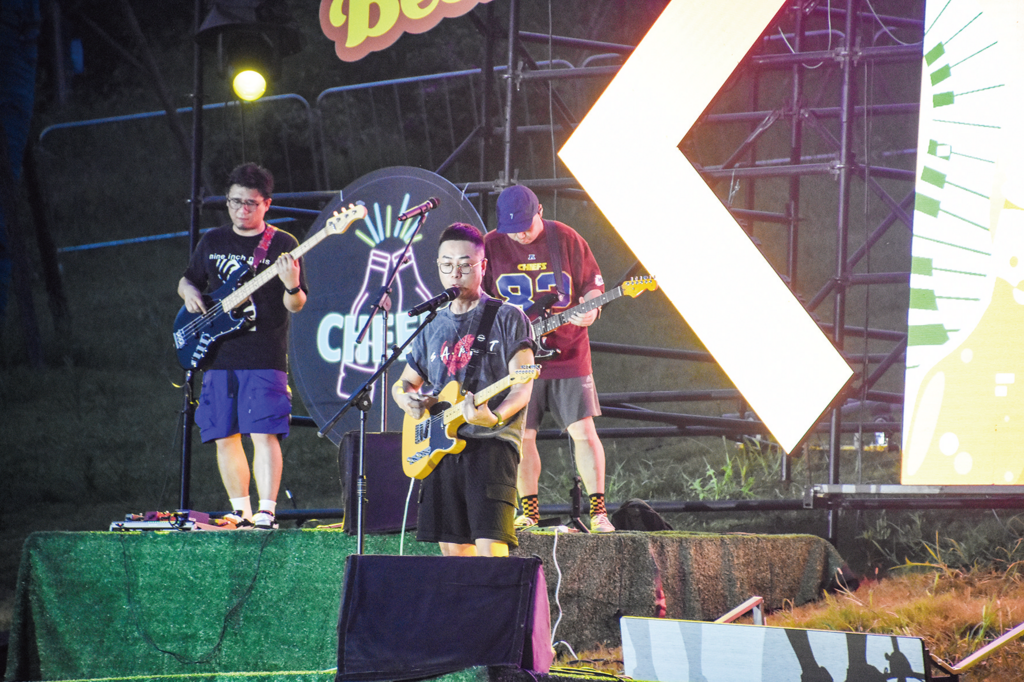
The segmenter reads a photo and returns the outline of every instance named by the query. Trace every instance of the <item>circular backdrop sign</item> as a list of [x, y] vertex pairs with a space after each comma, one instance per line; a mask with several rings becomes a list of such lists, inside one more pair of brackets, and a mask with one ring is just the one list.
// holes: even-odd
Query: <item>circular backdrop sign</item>
[[[305, 238], [313, 237], [336, 212], [342, 213], [351, 204], [362, 201], [367, 211], [366, 218], [353, 222], [342, 235], [330, 235], [303, 256], [310, 293], [304, 309], [292, 317], [290, 331], [290, 367], [299, 395], [321, 430], [367, 382], [395, 346], [401, 346], [415, 331], [425, 316], [409, 317], [408, 310], [442, 292], [436, 266], [439, 233], [454, 222], [470, 223], [485, 231], [479, 214], [458, 188], [436, 173], [413, 167], [389, 167], [363, 176], [346, 187], [319, 215]], [[367, 431], [381, 431], [383, 407], [387, 409], [386, 430], [400, 430], [404, 415], [390, 398], [390, 386], [404, 369], [404, 355], [372, 386], [372, 406], [367, 415]], [[399, 268], [391, 288], [389, 313], [377, 312], [361, 344], [356, 343], [394, 267]], [[327, 434], [336, 445], [347, 431], [359, 429], [359, 410], [353, 405]], [[400, 213], [436, 197], [440, 204], [422, 218], [398, 221]], [[402, 259], [411, 240], [407, 258]]]

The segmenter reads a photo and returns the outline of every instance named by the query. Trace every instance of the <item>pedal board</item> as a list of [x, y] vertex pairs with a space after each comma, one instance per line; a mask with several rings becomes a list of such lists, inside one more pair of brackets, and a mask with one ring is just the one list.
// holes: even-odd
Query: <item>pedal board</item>
[[112, 521], [108, 530], [112, 531], [158, 531], [225, 530], [235, 529], [235, 525], [222, 519], [211, 519], [209, 514], [192, 510], [178, 510], [171, 512], [163, 512], [151, 511], [143, 513], [130, 513], [126, 515], [124, 521]]

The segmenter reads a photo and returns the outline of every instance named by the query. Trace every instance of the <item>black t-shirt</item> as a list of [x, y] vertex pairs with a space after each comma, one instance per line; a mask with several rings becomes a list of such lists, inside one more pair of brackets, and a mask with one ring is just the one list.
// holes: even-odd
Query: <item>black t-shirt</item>
[[[242, 309], [251, 315], [255, 307], [255, 324], [247, 330], [221, 338], [215, 346], [209, 369], [273, 369], [287, 371], [287, 338], [290, 315], [283, 303], [284, 285], [276, 275], [253, 293], [251, 303], [243, 304]], [[254, 252], [262, 238], [262, 234], [250, 237], [236, 234], [230, 224], [209, 231], [201, 238], [184, 274], [201, 292], [216, 292], [241, 268], [250, 268]], [[292, 251], [298, 244], [297, 238], [286, 232], [276, 228], [265, 258], [258, 268], [258, 273], [272, 265], [281, 254]], [[305, 268], [300, 269], [300, 286], [306, 292]], [[219, 294], [231, 293], [229, 289]]]

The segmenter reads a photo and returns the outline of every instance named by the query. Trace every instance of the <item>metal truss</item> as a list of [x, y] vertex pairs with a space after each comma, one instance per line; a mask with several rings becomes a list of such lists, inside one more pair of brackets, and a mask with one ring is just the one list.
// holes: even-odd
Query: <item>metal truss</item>
[[[727, 96], [721, 94], [679, 146], [759, 247], [761, 234], [785, 238], [784, 259], [772, 265], [855, 369], [855, 379], [812, 433], [828, 434], [828, 484], [839, 484], [842, 434], [883, 431], [899, 435], [902, 425], [892, 417], [863, 421], [865, 410], [892, 414], [903, 402], [902, 392], [878, 388], [886, 373], [901, 371], [907, 342], [905, 320], [888, 328], [872, 328], [870, 307], [850, 315], [850, 292], [869, 286], [909, 285], [909, 248], [904, 267], [894, 272], [871, 272], [869, 258], [896, 226], [911, 230], [918, 88], [904, 89], [893, 98], [885, 80], [893, 69], [914, 75], [922, 57], [923, 3], [892, 4], [910, 16], [880, 16], [868, 2], [853, 0], [826, 4], [815, 0], [795, 0], [782, 11], [733, 74]], [[466, 184], [468, 192], [481, 192], [480, 213], [487, 215], [489, 195], [514, 181], [517, 153], [533, 130], [516, 124], [529, 85], [541, 85], [550, 92], [551, 127], [542, 131], [565, 140], [578, 123], [572, 107], [557, 93], [569, 79], [607, 78], [618, 66], [538, 69], [526, 46], [531, 43], [574, 47], [626, 56], [628, 47], [518, 31], [519, 0], [510, 0], [504, 70], [504, 105], [499, 156], [487, 130], [482, 130], [481, 181]], [[604, 415], [660, 425], [598, 430], [603, 437], [702, 435], [767, 437], [767, 428], [748, 413], [738, 392], [693, 390], [601, 395]], [[813, 201], [816, 211], [827, 205], [834, 214], [833, 274], [821, 283], [804, 274], [808, 236], [819, 239], [822, 229], [808, 230], [805, 214]], [[711, 400], [736, 400], [738, 414], [710, 417], [652, 410], [641, 403]], [[595, 352], [620, 352], [703, 362], [714, 361], [704, 352], [591, 343]], [[709, 159], [699, 149], [702, 140], [739, 127], [747, 131], [737, 144]], [[537, 192], [559, 191], [559, 196], [587, 198], [570, 178], [540, 177], [527, 180]], [[484, 78], [495, 59], [496, 26], [477, 20], [489, 48]], [[832, 197], [808, 196], [809, 185], [823, 177], [833, 181]], [[494, 87], [484, 87], [483, 121], [495, 114]], [[828, 536], [835, 541], [837, 516], [830, 506]], [[852, 223], [864, 223], [864, 237], [856, 244]], [[888, 129], [878, 146], [871, 137], [876, 126]], [[671, 86], [672, 65], [666, 65], [666, 88]], [[855, 188], [865, 197], [857, 202]]]

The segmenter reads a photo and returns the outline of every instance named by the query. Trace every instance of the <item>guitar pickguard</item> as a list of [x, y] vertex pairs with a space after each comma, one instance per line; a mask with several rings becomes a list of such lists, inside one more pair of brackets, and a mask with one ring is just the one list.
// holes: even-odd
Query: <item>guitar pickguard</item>
[[183, 305], [175, 320], [173, 339], [179, 362], [184, 369], [202, 369], [212, 358], [212, 354], [218, 340], [250, 328], [255, 324], [256, 314], [255, 304], [250, 299], [234, 310], [226, 311], [219, 308], [220, 301], [244, 283], [248, 270], [243, 268], [234, 273], [231, 279], [214, 292], [204, 297], [208, 313], [190, 313]]
[[413, 465], [437, 451], [449, 451], [457, 441], [448, 436], [445, 425], [442, 420], [442, 415], [445, 410], [452, 406], [452, 402], [442, 401], [432, 406], [429, 411], [429, 417], [418, 423], [413, 428], [413, 440], [410, 444], [414, 451], [406, 457], [406, 461], [409, 465]]

